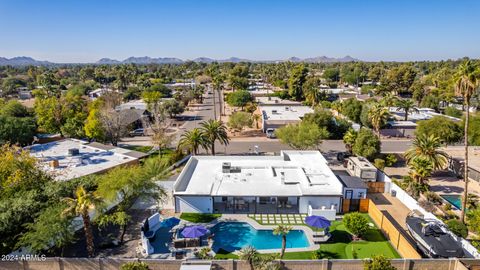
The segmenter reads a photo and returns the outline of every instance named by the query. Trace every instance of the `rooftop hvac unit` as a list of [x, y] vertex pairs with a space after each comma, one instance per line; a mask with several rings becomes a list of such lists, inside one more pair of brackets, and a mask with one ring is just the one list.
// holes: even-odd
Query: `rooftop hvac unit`
[[72, 149], [68, 149], [68, 155], [71, 156], [78, 156], [80, 153], [78, 148], [70, 148]]
[[229, 162], [223, 162], [222, 165], [222, 172], [225, 173], [230, 173], [231, 167], [231, 163]]

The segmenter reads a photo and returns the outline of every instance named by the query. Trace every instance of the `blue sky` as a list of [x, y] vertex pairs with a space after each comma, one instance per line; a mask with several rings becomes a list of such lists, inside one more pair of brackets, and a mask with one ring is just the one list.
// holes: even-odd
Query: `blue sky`
[[191, 59], [201, 56], [216, 58], [238, 57], [260, 60], [283, 59], [293, 56], [302, 57], [322, 56], [341, 57], [348, 55], [364, 60], [434, 60], [464, 57], [480, 58], [480, 1], [470, 0], [371, 0], [303, 1], [261, 0], [189, 1], [183, 0], [169, 1], [139, 0], [135, 1], [67, 0], [0, 0], [0, 56], [9, 57], [21, 55], [31, 56], [38, 59], [59, 62], [92, 62], [104, 57], [122, 59], [131, 56], [172, 57]]

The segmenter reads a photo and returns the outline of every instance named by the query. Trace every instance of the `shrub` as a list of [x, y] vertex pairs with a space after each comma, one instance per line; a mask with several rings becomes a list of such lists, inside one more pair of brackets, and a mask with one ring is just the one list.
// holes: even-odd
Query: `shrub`
[[231, 106], [237, 107], [241, 107], [243, 108], [246, 104], [252, 100], [252, 96], [251, 96], [250, 92], [249, 92], [245, 90], [239, 90], [241, 91], [236, 91], [229, 94], [228, 93], [227, 99], [227, 103]]
[[149, 268], [147, 263], [143, 262], [129, 262], [124, 264], [119, 268], [122, 270], [148, 270]]
[[446, 211], [444, 215], [444, 219], [448, 220], [451, 219], [457, 218], [457, 217], [454, 211], [450, 210]]
[[448, 229], [458, 236], [465, 238], [468, 234], [468, 230], [465, 224], [464, 224], [460, 221], [456, 219], [451, 219], [446, 221], [446, 226], [447, 224]]
[[214, 258], [210, 255], [211, 250], [212, 251], [210, 247], [205, 247], [201, 249], [195, 255], [198, 257], [196, 258], [207, 260], [205, 259], [210, 259]]
[[452, 209], [452, 205], [450, 203], [446, 203], [447, 204], [444, 204], [443, 209], [446, 213], [446, 211], [451, 211]]
[[396, 270], [396, 269], [393, 265], [392, 267], [390, 260], [389, 260], [382, 255], [374, 255], [371, 260], [366, 260], [364, 263], [364, 270]]
[[425, 200], [420, 200], [418, 203], [420, 207], [424, 208], [424, 209], [429, 212], [433, 212], [437, 209], [436, 208], [433, 202]]
[[370, 160], [376, 157], [380, 152], [380, 143], [381, 145], [379, 138], [369, 129], [363, 128], [359, 131], [352, 150], [355, 155], [362, 156]]
[[345, 226], [349, 232], [356, 236], [360, 237], [366, 233], [368, 231], [369, 227], [368, 223], [369, 223], [368, 219], [363, 215], [357, 212], [353, 212], [353, 213], [346, 214], [343, 219]]
[[441, 198], [437, 193], [433, 192], [427, 192], [424, 194], [428, 201], [430, 201], [436, 205], [440, 205], [442, 203], [442, 199]]
[[380, 170], [384, 170], [386, 164], [385, 160], [378, 158], [374, 160], [374, 164], [376, 168], [377, 167]]
[[398, 160], [395, 154], [387, 154], [385, 157], [385, 163], [386, 167], [390, 167], [394, 165]]
[[459, 110], [453, 107], [447, 107], [445, 110], [445, 115], [451, 116], [452, 117], [461, 118], [463, 114], [462, 111]]

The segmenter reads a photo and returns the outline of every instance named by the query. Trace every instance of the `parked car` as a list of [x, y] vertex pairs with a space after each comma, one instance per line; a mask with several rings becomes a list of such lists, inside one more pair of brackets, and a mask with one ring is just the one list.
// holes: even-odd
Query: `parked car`
[[352, 156], [352, 153], [346, 152], [339, 152], [337, 155], [337, 160], [341, 162], [343, 162], [348, 158]]
[[266, 130], [266, 134], [267, 138], [273, 139], [276, 138], [275, 131], [276, 130], [272, 128], [269, 128]]
[[143, 128], [138, 128], [140, 129], [136, 129], [130, 132], [129, 131], [129, 136], [133, 137], [138, 136], [145, 136], [145, 133]]

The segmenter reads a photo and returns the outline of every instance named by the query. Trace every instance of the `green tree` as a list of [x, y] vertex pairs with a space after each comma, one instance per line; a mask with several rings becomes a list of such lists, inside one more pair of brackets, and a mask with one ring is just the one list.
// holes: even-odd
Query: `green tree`
[[362, 111], [363, 103], [354, 98], [350, 98], [342, 102], [341, 107], [341, 113], [344, 115], [352, 121], [356, 123], [360, 123], [360, 115]]
[[372, 259], [365, 260], [364, 265], [364, 270], [394, 270], [398, 269], [391, 265], [391, 263], [387, 258], [382, 255], [376, 255], [372, 256]]
[[387, 92], [402, 93], [409, 92], [410, 88], [414, 81], [417, 74], [416, 70], [411, 66], [406, 64], [400, 65], [402, 66], [395, 67], [391, 69], [386, 73], [382, 77], [380, 81], [380, 86], [378, 87], [381, 92]]
[[386, 123], [390, 115], [390, 114], [387, 108], [380, 105], [381, 104], [375, 103], [374, 105], [370, 107], [368, 115], [370, 119], [372, 125], [377, 134], [378, 137], [380, 137], [380, 130]]
[[322, 75], [327, 81], [332, 82], [338, 82], [340, 76], [340, 72], [338, 68], [328, 68], [324, 70]]
[[286, 144], [295, 149], [306, 150], [304, 149], [318, 148], [324, 139], [328, 138], [329, 135], [327, 129], [318, 127], [315, 123], [306, 122], [302, 121], [302, 122], [295, 124], [290, 124], [286, 126], [276, 129], [275, 133], [282, 143]]
[[463, 132], [460, 126], [452, 120], [449, 119], [443, 116], [434, 116], [433, 118], [426, 120], [419, 121], [415, 132], [417, 136], [422, 135], [429, 136], [433, 136], [440, 139], [441, 143], [448, 144], [459, 142], [462, 138]]
[[64, 198], [64, 202], [69, 206], [62, 212], [66, 215], [73, 215], [77, 216], [79, 215], [82, 217], [84, 230], [86, 238], [87, 249], [89, 257], [93, 257], [95, 254], [94, 238], [92, 228], [89, 212], [97, 207], [102, 203], [103, 203], [102, 199], [92, 192], [86, 190], [83, 186], [79, 186], [76, 190], [73, 198], [68, 197]]
[[399, 102], [399, 98], [393, 93], [391, 92], [387, 92], [384, 96], [380, 101], [381, 104], [386, 107], [391, 107], [395, 106]]
[[432, 164], [434, 170], [436, 170], [444, 168], [447, 162], [447, 157], [446, 153], [440, 150], [441, 142], [439, 138], [434, 136], [435, 135], [418, 134], [412, 143], [412, 147], [408, 149], [405, 153], [405, 158], [408, 164], [414, 159], [421, 158], [427, 160]]
[[273, 229], [273, 234], [276, 235], [281, 235], [282, 239], [282, 246], [280, 255], [280, 259], [282, 259], [285, 253], [287, 237], [288, 233], [293, 229], [292, 226], [284, 225], [279, 225]]
[[468, 229], [466, 225], [460, 221], [455, 219], [451, 219], [446, 221], [446, 224], [449, 230], [455, 234], [460, 237], [465, 238], [468, 236]]
[[415, 106], [415, 102], [411, 99], [400, 99], [396, 104], [397, 108], [398, 107], [397, 111], [403, 111], [405, 114], [405, 118], [403, 119], [407, 122], [409, 113], [414, 112], [418, 112], [418, 110]]
[[343, 139], [343, 141], [348, 152], [352, 152], [352, 149], [354, 145], [358, 134], [355, 130], [351, 129], [350, 129], [344, 134]]
[[165, 111], [169, 116], [171, 118], [183, 113], [185, 109], [184, 104], [174, 99], [170, 100], [168, 100], [164, 101], [161, 105], [161, 109], [165, 110]]
[[368, 222], [369, 223], [368, 219], [363, 215], [357, 212], [352, 212], [354, 213], [349, 213], [344, 215], [343, 219], [343, 223], [344, 223], [346, 229], [355, 236], [357, 237], [361, 237], [365, 235], [369, 228]]
[[[468, 139], [469, 145], [479, 146], [480, 144], [480, 132], [478, 132], [480, 129], [480, 115], [475, 115], [477, 116], [471, 116], [469, 119], [469, 129]], [[465, 122], [464, 118], [460, 126], [464, 126], [464, 120]]]
[[446, 107], [445, 110], [445, 115], [457, 118], [461, 118], [463, 115], [462, 111], [459, 110], [454, 107]]
[[474, 209], [469, 209], [469, 211], [467, 213], [467, 224], [469, 229], [473, 232], [478, 233], [476, 234], [480, 233], [480, 208], [476, 208]]
[[215, 141], [219, 141], [220, 144], [224, 145], [228, 145], [229, 139], [227, 134], [227, 130], [225, 126], [221, 121], [217, 120], [213, 120], [209, 119], [211, 120], [204, 121], [200, 123], [201, 127], [201, 131], [205, 138], [209, 149], [211, 150], [211, 154], [215, 156]]
[[380, 147], [381, 143], [378, 137], [370, 130], [366, 128], [363, 128], [359, 131], [352, 150], [355, 155], [362, 156], [372, 161], [380, 152]]
[[35, 101], [35, 113], [37, 118], [37, 122], [40, 128], [47, 132], [54, 133], [61, 133], [61, 126], [63, 125], [65, 118], [64, 118], [62, 102], [56, 97], [51, 97], [43, 99], [38, 97]]
[[455, 81], [456, 82], [455, 87], [456, 93], [463, 97], [464, 103], [466, 110], [464, 134], [465, 153], [464, 162], [464, 172], [464, 179], [465, 183], [464, 190], [464, 201], [462, 210], [461, 215], [461, 221], [464, 222], [465, 218], [465, 214], [466, 204], [468, 193], [468, 185], [469, 181], [468, 174], [468, 166], [469, 162], [468, 155], [468, 141], [469, 125], [470, 105], [471, 99], [473, 95], [480, 85], [480, 72], [476, 65], [469, 60], [467, 60], [459, 66], [456, 76]]
[[245, 112], [236, 112], [231, 115], [230, 116], [227, 125], [231, 128], [235, 130], [237, 130], [241, 132], [245, 127], [252, 127], [253, 121], [252, 114]]
[[200, 147], [207, 148], [208, 148], [207, 144], [207, 140], [204, 134], [199, 128], [195, 128], [182, 134], [178, 144], [179, 148], [187, 148], [189, 152], [193, 155], [197, 155]]
[[100, 120], [100, 110], [97, 108], [91, 108], [89, 112], [84, 126], [84, 130], [87, 137], [91, 139], [95, 139], [101, 141], [105, 140], [105, 131]]
[[291, 71], [290, 76], [288, 82], [288, 87], [289, 95], [298, 101], [302, 100], [304, 97], [303, 86], [306, 80], [307, 75], [308, 73], [308, 69], [302, 64], [295, 66]]
[[422, 100], [420, 104], [421, 107], [424, 107], [433, 109], [437, 111], [439, 110], [440, 98], [434, 95], [430, 94], [431, 95], [426, 95]]
[[0, 144], [9, 144], [7, 143], [15, 144], [19, 144], [23, 146], [33, 143], [33, 138], [36, 132], [36, 125], [35, 120], [31, 117], [18, 117], [4, 116], [0, 115]]
[[256, 263], [258, 260], [259, 253], [258, 252], [254, 247], [250, 246], [245, 246], [247, 247], [243, 247], [239, 252], [239, 259], [247, 261], [249, 265], [251, 270], [254, 270], [254, 267]]
[[430, 160], [423, 157], [417, 157], [410, 161], [408, 165], [410, 169], [409, 175], [412, 180], [409, 184], [408, 190], [417, 197], [419, 191], [428, 191], [428, 177], [430, 177], [432, 172], [434, 168]]
[[230, 106], [239, 107], [243, 108], [246, 104], [252, 100], [252, 96], [251, 96], [250, 92], [249, 92], [245, 90], [239, 90], [241, 91], [236, 91], [228, 94], [227, 97], [227, 102]]

